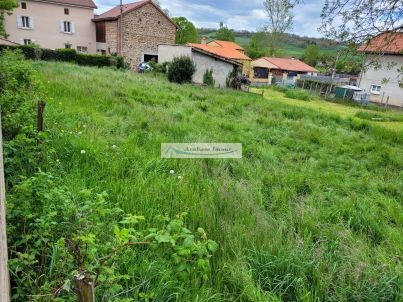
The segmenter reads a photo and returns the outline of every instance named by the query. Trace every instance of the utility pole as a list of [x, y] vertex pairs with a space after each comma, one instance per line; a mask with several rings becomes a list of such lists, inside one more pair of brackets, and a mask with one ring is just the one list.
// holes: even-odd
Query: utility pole
[[10, 283], [8, 267], [8, 250], [7, 243], [6, 220], [5, 192], [5, 177], [4, 172], [3, 149], [2, 129], [1, 122], [1, 111], [0, 114], [0, 302], [10, 302]]
[[123, 6], [122, 0], [120, 0], [120, 11], [119, 24], [119, 28], [120, 34], [119, 32], [120, 40], [120, 49], [119, 53], [122, 57], [123, 51], [123, 33], [122, 24]]

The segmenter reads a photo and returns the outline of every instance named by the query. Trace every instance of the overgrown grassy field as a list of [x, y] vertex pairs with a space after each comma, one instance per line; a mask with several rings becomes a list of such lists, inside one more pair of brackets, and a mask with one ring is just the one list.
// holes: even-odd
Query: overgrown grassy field
[[[171, 216], [187, 211], [186, 222], [191, 231], [203, 226], [210, 238], [218, 242], [219, 250], [212, 258], [212, 270], [206, 285], [183, 288], [172, 285], [163, 270], [156, 270], [151, 262], [147, 267], [140, 264], [132, 272], [142, 289], [142, 295], [130, 281], [123, 285], [120, 301], [398, 301], [402, 299], [402, 272], [401, 257], [403, 253], [402, 217], [403, 183], [403, 133], [332, 109], [326, 112], [302, 105], [303, 101], [287, 99], [278, 91], [264, 99], [258, 95], [169, 83], [161, 76], [136, 74], [105, 69], [88, 68], [62, 63], [35, 62], [46, 96], [46, 129], [60, 133], [54, 140], [54, 170], [61, 172], [65, 186], [77, 190], [89, 188], [108, 192], [108, 202], [122, 208], [125, 212], [150, 217], [166, 213]], [[243, 144], [243, 159], [160, 159], [160, 144], [167, 142], [230, 142]], [[134, 265], [127, 254], [127, 266]]]

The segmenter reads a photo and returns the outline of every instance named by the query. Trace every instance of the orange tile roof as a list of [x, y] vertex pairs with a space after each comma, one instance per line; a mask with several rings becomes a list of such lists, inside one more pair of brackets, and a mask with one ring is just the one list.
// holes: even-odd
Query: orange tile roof
[[[147, 4], [151, 4], [156, 8], [173, 24], [177, 27], [177, 25], [156, 5], [150, 0], [145, 0], [137, 2], [125, 4], [122, 5], [122, 13], [124, 14], [138, 9], [142, 7]], [[102, 21], [108, 21], [115, 20], [119, 19], [120, 15], [120, 5], [117, 5], [117, 6], [102, 14], [94, 17], [93, 21], [97, 22]]]
[[316, 69], [297, 59], [291, 58], [283, 58], [267, 57], [263, 57], [263, 59], [264, 59], [270, 63], [278, 67], [278, 69], [289, 71], [306, 72], [319, 72]]
[[235, 43], [230, 41], [214, 40], [210, 42], [209, 43], [209, 44], [213, 42], [214, 42], [220, 45], [221, 47], [234, 49], [237, 50], [244, 50], [244, 48]]
[[395, 32], [393, 33], [383, 33], [373, 38], [367, 43], [360, 46], [358, 50], [359, 52], [374, 53], [398, 54], [403, 54], [403, 32]]
[[251, 60], [249, 57], [233, 48], [228, 48], [217, 46], [208, 45], [204, 44], [189, 43], [187, 44], [195, 48], [201, 49], [207, 52], [220, 56], [224, 58], [238, 60]]

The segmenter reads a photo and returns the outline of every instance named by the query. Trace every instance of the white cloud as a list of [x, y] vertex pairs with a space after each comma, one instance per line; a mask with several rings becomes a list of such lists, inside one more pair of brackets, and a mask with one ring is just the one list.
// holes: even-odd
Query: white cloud
[[[183, 16], [189, 19], [198, 27], [217, 28], [221, 21], [229, 27], [234, 29], [255, 31], [264, 26], [267, 19], [263, 6], [263, 0], [233, 0], [231, 1], [225, 0], [218, 2], [211, 1], [179, 0], [160, 0], [161, 6], [170, 11], [171, 16]], [[311, 0], [297, 6], [294, 10], [294, 26], [291, 32], [301, 35], [320, 37], [320, 33], [317, 30], [321, 22], [320, 15], [324, 0]], [[119, 0], [99, 0], [97, 3], [99, 7], [96, 13], [101, 13], [119, 4]]]

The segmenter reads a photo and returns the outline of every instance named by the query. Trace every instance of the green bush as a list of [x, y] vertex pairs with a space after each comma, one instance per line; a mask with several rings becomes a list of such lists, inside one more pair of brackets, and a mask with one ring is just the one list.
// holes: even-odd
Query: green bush
[[23, 56], [20, 50], [15, 52], [9, 50], [5, 50], [0, 57], [0, 103], [2, 115], [3, 131], [3, 135], [7, 141], [12, 139], [22, 132], [24, 128], [31, 124], [33, 120], [32, 115], [37, 98], [39, 86], [36, 77], [35, 72], [29, 62], [25, 61]]
[[160, 73], [167, 73], [168, 68], [169, 64], [169, 62], [165, 62], [161, 64], [159, 64], [153, 60], [152, 59], [149, 63], [148, 61], [149, 65], [153, 68], [153, 71]]
[[204, 74], [203, 77], [203, 83], [209, 86], [213, 86], [215, 85], [215, 81], [213, 77], [213, 70], [211, 69], [209, 70], [207, 69]]
[[6, 50], [20, 50], [26, 59], [36, 60], [55, 61], [60, 61], [71, 62], [76, 63], [80, 65], [91, 66], [103, 67], [114, 66], [119, 69], [127, 68], [122, 56], [106, 56], [94, 54], [84, 54], [78, 53], [73, 49], [59, 49], [55, 50], [47, 49], [42, 49], [35, 46], [10, 46], [0, 45], [0, 54]]
[[57, 48], [58, 58], [60, 61], [71, 62], [77, 62], [77, 52], [73, 49], [58, 49]]
[[58, 51], [49, 49], [42, 49], [42, 55], [41, 59], [47, 61], [53, 61], [60, 60]]
[[180, 84], [190, 82], [192, 81], [192, 77], [196, 70], [196, 68], [194, 62], [187, 56], [181, 56], [183, 57], [178, 57], [173, 60], [169, 67], [168, 74], [168, 78], [170, 82], [174, 82]]

